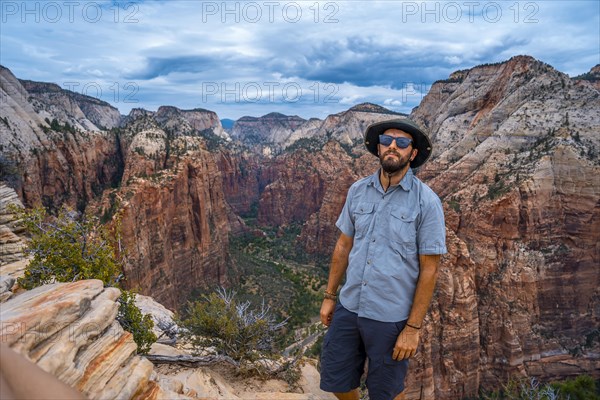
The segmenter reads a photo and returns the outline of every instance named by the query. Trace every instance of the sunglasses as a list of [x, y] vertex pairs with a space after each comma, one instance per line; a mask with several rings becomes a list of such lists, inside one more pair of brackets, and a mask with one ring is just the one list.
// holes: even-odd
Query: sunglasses
[[398, 147], [404, 149], [406, 148], [414, 142], [412, 140], [405, 137], [393, 137], [388, 135], [382, 134], [383, 135], [379, 135], [379, 143], [387, 147], [391, 145], [394, 140], [395, 140], [397, 148]]

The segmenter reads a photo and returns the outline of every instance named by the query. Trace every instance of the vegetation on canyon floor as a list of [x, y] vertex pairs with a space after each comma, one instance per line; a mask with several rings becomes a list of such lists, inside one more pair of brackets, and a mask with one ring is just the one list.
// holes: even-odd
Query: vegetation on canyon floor
[[310, 256], [297, 246], [297, 237], [300, 233], [300, 225], [294, 224], [281, 228], [263, 228], [263, 234], [248, 234], [234, 238], [230, 242], [233, 265], [238, 271], [239, 281], [233, 286], [242, 301], [248, 300], [255, 304], [261, 303], [264, 299], [278, 319], [287, 319], [287, 324], [279, 336], [279, 345], [286, 346], [297, 340], [294, 334], [297, 329], [305, 327], [318, 318], [322, 299], [320, 291], [326, 283], [328, 266], [326, 260]]
[[600, 400], [600, 386], [594, 378], [588, 375], [581, 375], [573, 379], [569, 379], [562, 381], [542, 384], [534, 378], [515, 378], [511, 379], [498, 390], [490, 393], [481, 393], [480, 400], [586, 400]]

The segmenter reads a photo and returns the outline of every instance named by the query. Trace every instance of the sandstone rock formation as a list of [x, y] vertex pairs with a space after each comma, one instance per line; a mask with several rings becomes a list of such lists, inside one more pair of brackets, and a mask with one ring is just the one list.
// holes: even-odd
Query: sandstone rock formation
[[285, 148], [285, 143], [294, 131], [302, 126], [307, 121], [297, 116], [288, 116], [278, 113], [270, 113], [259, 118], [247, 116], [241, 118], [236, 121], [232, 129], [232, 137], [249, 146], [255, 145], [272, 144], [282, 144]]
[[136, 345], [130, 333], [124, 331], [115, 320], [118, 308], [116, 300], [120, 293], [118, 289], [104, 288], [101, 281], [92, 280], [65, 284], [46, 285], [21, 294], [3, 304], [0, 313], [2, 341], [62, 381], [84, 393], [89, 399], [140, 399], [155, 398], [159, 391], [158, 385], [150, 380], [153, 369], [152, 363], [135, 355]]
[[[435, 144], [433, 159], [417, 173], [443, 198], [446, 212], [449, 252], [443, 259], [437, 293], [425, 330], [421, 351], [412, 363], [408, 390], [409, 398], [451, 399], [476, 396], [480, 389], [495, 389], [514, 375], [554, 379], [586, 373], [600, 376], [598, 348], [600, 261], [597, 245], [600, 241], [600, 232], [594, 228], [600, 219], [600, 135], [600, 95], [592, 85], [581, 85], [549, 66], [530, 57], [516, 57], [506, 62], [460, 71], [435, 85], [411, 116], [428, 129]], [[315, 232], [311, 225], [332, 226], [343, 202], [338, 201], [333, 212], [310, 218], [304, 232]], [[337, 232], [323, 234], [322, 243], [332, 243]], [[314, 233], [304, 236], [306, 247], [311, 246]]]
[[16, 192], [11, 188], [5, 185], [0, 182], [0, 266], [6, 264], [20, 260], [24, 257], [24, 242], [21, 236], [22, 232], [22, 228], [18, 224], [15, 216], [9, 210], [7, 206], [12, 205], [23, 208], [23, 206]]
[[[318, 374], [313, 364], [307, 363], [301, 368], [301, 377], [295, 391], [290, 392], [290, 387], [284, 381], [272, 380], [244, 379], [237, 377], [231, 368], [217, 366], [196, 368], [161, 366], [156, 367], [145, 358], [135, 354], [136, 346], [130, 333], [124, 331], [115, 319], [118, 307], [116, 300], [121, 292], [115, 288], [103, 288], [102, 282], [97, 280], [47, 285], [19, 294], [3, 304], [0, 310], [0, 339], [28, 359], [63, 382], [83, 393], [88, 399], [145, 399], [201, 399], [291, 399], [304, 400], [329, 399], [333, 396], [318, 390]], [[136, 301], [144, 313], [150, 313], [156, 322], [169, 321], [173, 314], [151, 298], [139, 296]], [[187, 353], [169, 346], [154, 344], [153, 349], [156, 353], [170, 355]], [[4, 281], [5, 267], [0, 269], [0, 286]]]
[[574, 77], [573, 80], [575, 80], [577, 84], [584, 85], [590, 85], [594, 87], [600, 91], [600, 64], [595, 65], [589, 72], [580, 76]]
[[[229, 140], [215, 113], [204, 110], [179, 110], [173, 107], [162, 107], [156, 112], [133, 110], [125, 121], [125, 126], [107, 131], [100, 128], [113, 128], [119, 119], [117, 110], [95, 99], [66, 91], [55, 85], [17, 80], [7, 68], [1, 68], [0, 79], [2, 118], [0, 122], [1, 165], [15, 165], [13, 184], [22, 202], [29, 207], [41, 204], [53, 210], [64, 205], [98, 213], [104, 222], [110, 222], [118, 211], [123, 230], [124, 255], [127, 259], [126, 284], [143, 292], [152, 294], [169, 306], [181, 305], [194, 288], [225, 284], [229, 225], [228, 207], [224, 201], [220, 175], [214, 156], [204, 150], [209, 140]], [[14, 245], [7, 242], [2, 251]], [[159, 183], [169, 181], [168, 188]]]
[[[441, 196], [446, 212], [449, 254], [443, 258], [437, 293], [423, 333], [423, 344], [411, 367], [408, 390], [409, 398], [455, 399], [477, 395], [480, 389], [494, 389], [514, 374], [549, 379], [585, 373], [600, 376], [598, 329], [600, 317], [599, 234], [600, 210], [600, 96], [594, 67], [588, 77], [572, 78], [533, 58], [519, 55], [506, 62], [459, 71], [436, 83], [411, 117], [428, 129], [435, 144], [433, 157], [417, 174]], [[128, 262], [126, 274], [129, 284], [175, 308], [194, 288], [230, 282], [235, 279], [227, 270], [228, 236], [256, 228], [247, 226], [241, 217], [257, 220], [260, 225], [304, 224], [298, 242], [310, 253], [328, 256], [338, 234], [334, 224], [351, 182], [376, 170], [377, 160], [365, 152], [361, 143], [363, 129], [370, 123], [398, 116], [374, 105], [361, 105], [322, 120], [273, 115], [241, 121], [233, 138], [249, 131], [261, 145], [248, 148], [228, 140], [213, 112], [162, 107], [157, 112], [133, 110], [115, 134], [92, 131], [77, 135], [49, 131], [43, 116], [43, 96], [30, 103], [26, 88], [4, 68], [0, 73], [3, 102], [0, 129], [4, 155], [19, 161], [24, 173], [17, 192], [25, 204], [85, 204], [116, 224], [121, 221]], [[48, 149], [37, 155], [35, 148]]]
[[[118, 119], [118, 111], [107, 104], [93, 99], [82, 101], [81, 96], [61, 89], [55, 85], [23, 81], [34, 93], [29, 93], [22, 83], [6, 68], [0, 66], [0, 109], [2, 117], [0, 123], [0, 151], [3, 157], [16, 163], [19, 177], [14, 187], [22, 201], [28, 206], [41, 204], [52, 209], [66, 203], [82, 210], [86, 204], [103, 190], [119, 181], [119, 155], [113, 134], [102, 130], [90, 121], [109, 124]], [[56, 130], [52, 130], [47, 120], [56, 120]], [[86, 115], [79, 105], [87, 111]]]
[[268, 156], [279, 154], [283, 150], [289, 148], [302, 139], [308, 140], [313, 143], [322, 145], [329, 140], [333, 140], [345, 145], [351, 146], [361, 141], [365, 128], [370, 124], [381, 120], [403, 116], [377, 105], [369, 103], [364, 103], [353, 107], [346, 111], [329, 116], [323, 121], [316, 118], [305, 120], [297, 116], [288, 116], [278, 113], [271, 113], [261, 117], [242, 117], [235, 122], [232, 131], [232, 137], [254, 149], [256, 153]]
[[[87, 93], [87, 88], [83, 87], [79, 88], [75, 86], [71, 87], [74, 91], [62, 89], [57, 84], [19, 80], [29, 97], [28, 101], [33, 105], [34, 109], [39, 116], [51, 120], [55, 118], [63, 123], [67, 122], [74, 127], [83, 131], [95, 131], [117, 127], [122, 119], [119, 111], [108, 103], [89, 96], [78, 93], [77, 89]], [[89, 85], [89, 88], [94, 89], [94, 85]], [[88, 91], [94, 93], [93, 89]]]

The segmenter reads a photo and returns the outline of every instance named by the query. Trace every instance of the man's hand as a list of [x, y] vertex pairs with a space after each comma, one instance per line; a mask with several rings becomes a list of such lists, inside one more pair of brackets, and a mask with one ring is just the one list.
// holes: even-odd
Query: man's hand
[[419, 330], [406, 326], [400, 333], [393, 350], [392, 358], [397, 361], [410, 358], [415, 355], [419, 342]]
[[333, 300], [329, 299], [324, 299], [322, 305], [320, 312], [320, 315], [321, 321], [325, 326], [329, 326], [331, 323], [336, 304], [337, 303]]

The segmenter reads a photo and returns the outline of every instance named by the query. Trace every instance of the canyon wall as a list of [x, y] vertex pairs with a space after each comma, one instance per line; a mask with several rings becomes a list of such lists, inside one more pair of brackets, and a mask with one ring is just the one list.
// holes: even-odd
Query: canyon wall
[[[440, 195], [445, 208], [449, 253], [443, 257], [436, 295], [423, 332], [423, 343], [411, 366], [408, 389], [409, 398], [451, 399], [477, 396], [480, 389], [494, 389], [514, 375], [553, 379], [586, 373], [600, 377], [598, 326], [600, 317], [600, 231], [600, 97], [596, 66], [584, 77], [572, 78], [529, 56], [517, 56], [505, 62], [456, 72], [447, 79], [436, 82], [411, 117], [426, 128], [434, 144], [433, 158], [416, 173]], [[351, 182], [376, 171], [377, 159], [365, 151], [360, 139], [365, 127], [372, 122], [400, 116], [374, 105], [364, 104], [322, 120], [275, 115], [241, 119], [229, 138], [213, 112], [162, 107], [155, 112], [138, 109], [121, 119], [119, 127], [107, 132], [110, 111], [98, 104], [98, 118], [73, 98], [68, 107], [78, 106], [85, 118], [62, 116], [54, 102], [46, 107], [43, 92], [56, 89], [17, 81], [7, 69], [2, 69], [3, 118], [0, 124], [3, 160], [17, 161], [12, 184], [25, 205], [43, 204], [50, 207], [68, 204], [96, 212], [107, 222], [121, 226], [127, 264], [125, 272], [127, 284], [175, 309], [195, 289], [235, 282], [235, 272], [228, 260], [229, 236], [247, 231], [245, 219], [257, 224], [250, 229], [298, 224], [303, 227], [297, 242], [311, 254], [329, 256], [339, 233], [334, 225]], [[24, 87], [38, 88], [34, 97]], [[53, 127], [45, 119], [59, 121]]]

